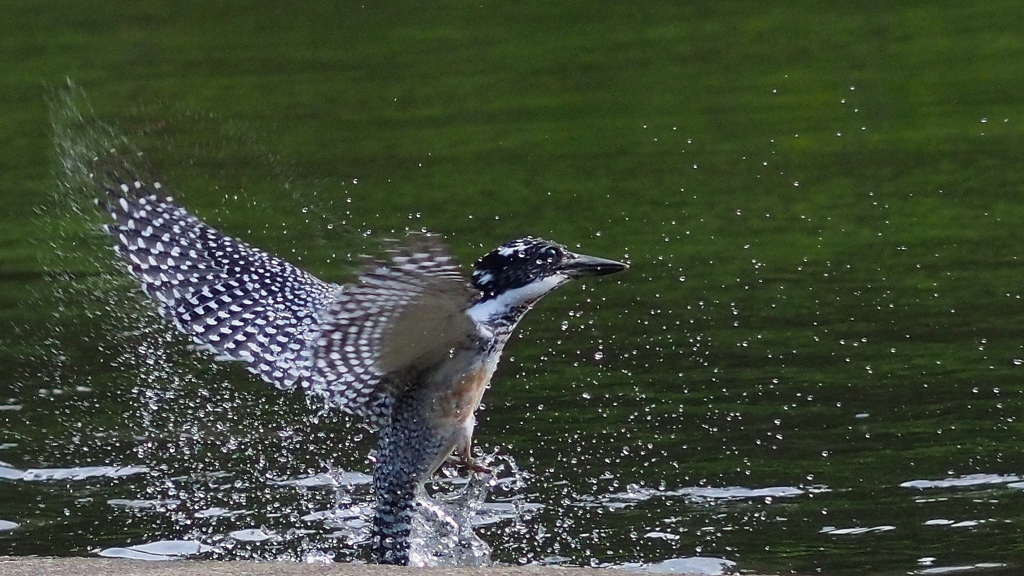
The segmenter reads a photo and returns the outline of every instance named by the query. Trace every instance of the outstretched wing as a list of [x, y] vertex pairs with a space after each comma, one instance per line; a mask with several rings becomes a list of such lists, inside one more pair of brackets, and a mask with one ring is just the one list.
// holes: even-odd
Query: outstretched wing
[[197, 219], [163, 193], [159, 182], [146, 183], [133, 173], [128, 179], [113, 171], [93, 177], [107, 193], [106, 209], [116, 222], [106, 227], [132, 274], [141, 282], [143, 291], [160, 303], [159, 311], [198, 344], [217, 353], [221, 359], [239, 360], [269, 383], [288, 389], [300, 382], [305, 386], [312, 366], [312, 345], [319, 331], [318, 313], [325, 308], [340, 287], [320, 280], [282, 260], [225, 235]]
[[321, 330], [314, 352], [313, 383], [322, 387], [335, 404], [367, 417], [371, 423], [379, 423], [388, 400], [408, 385], [410, 376], [443, 360], [450, 350], [475, 335], [475, 326], [465, 312], [478, 295], [476, 291], [468, 287], [455, 260], [437, 236], [416, 234], [407, 237], [404, 245], [390, 250], [390, 262], [377, 260], [360, 276], [358, 284], [344, 286], [321, 316]]

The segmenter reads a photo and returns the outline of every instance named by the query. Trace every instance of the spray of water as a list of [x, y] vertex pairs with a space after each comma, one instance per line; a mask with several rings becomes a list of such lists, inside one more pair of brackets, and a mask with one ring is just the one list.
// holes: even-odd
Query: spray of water
[[[112, 155], [142, 166], [152, 163], [136, 144], [147, 139], [146, 129], [133, 133], [97, 119], [83, 91], [70, 81], [49, 98], [57, 165], [52, 194], [39, 216], [48, 247], [45, 265], [51, 279], [46, 308], [55, 310], [37, 367], [48, 366], [25, 376], [43, 386], [49, 381], [82, 390], [89, 410], [64, 416], [65, 428], [78, 430], [35, 456], [62, 462], [72, 478], [75, 470], [131, 470], [131, 475], [92, 474], [79, 479], [99, 484], [117, 477], [119, 484], [104, 492], [109, 513], [124, 520], [120, 538], [98, 538], [94, 551], [107, 556], [158, 559], [189, 556], [310, 561], [363, 559], [373, 501], [367, 456], [372, 436], [357, 423], [322, 409], [299, 394], [270, 389], [236, 366], [218, 363], [172, 329], [138, 291], [110, 249], [100, 227], [106, 216], [94, 206], [98, 193], [90, 175], [98, 160]], [[485, 457], [496, 476], [453, 477], [433, 483], [421, 499], [412, 552], [416, 563], [427, 565], [481, 565], [489, 562], [491, 548], [474, 534], [473, 527], [514, 524], [533, 511], [523, 500], [524, 476], [509, 457]], [[195, 165], [175, 157], [173, 143], [165, 149], [146, 147], [150, 154], [168, 154], [160, 163], [173, 171], [176, 164]], [[216, 154], [238, 145], [251, 155], [251, 142], [219, 143]], [[301, 199], [304, 215], [310, 205], [326, 202], [312, 190], [312, 200]], [[324, 228], [335, 231], [336, 218]], [[297, 194], [293, 181], [283, 184]], [[502, 501], [486, 502], [490, 493]]]

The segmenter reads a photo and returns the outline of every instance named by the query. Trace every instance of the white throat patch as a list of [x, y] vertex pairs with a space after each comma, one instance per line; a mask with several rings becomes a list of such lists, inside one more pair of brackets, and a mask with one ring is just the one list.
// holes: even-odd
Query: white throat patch
[[474, 321], [480, 323], [485, 323], [489, 320], [504, 316], [511, 310], [518, 307], [531, 305], [545, 295], [569, 280], [568, 276], [558, 273], [502, 293], [493, 298], [479, 303], [469, 308], [467, 312]]

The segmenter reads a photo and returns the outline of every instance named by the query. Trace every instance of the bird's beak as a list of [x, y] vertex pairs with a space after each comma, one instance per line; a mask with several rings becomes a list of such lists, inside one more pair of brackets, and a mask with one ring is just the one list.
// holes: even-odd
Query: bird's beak
[[628, 265], [617, 261], [592, 256], [571, 254], [561, 265], [561, 270], [570, 277], [574, 278], [606, 275], [628, 269]]

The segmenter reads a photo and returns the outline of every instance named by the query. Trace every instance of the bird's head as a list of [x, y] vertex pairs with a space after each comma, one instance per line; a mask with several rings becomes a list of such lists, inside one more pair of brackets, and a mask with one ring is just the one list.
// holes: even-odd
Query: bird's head
[[530, 305], [545, 294], [569, 280], [576, 278], [609, 274], [627, 269], [627, 265], [616, 261], [578, 254], [570, 251], [563, 245], [538, 238], [526, 237], [503, 245], [480, 258], [476, 263], [472, 278], [472, 285], [483, 293], [482, 302], [494, 299], [504, 299], [507, 306]]

